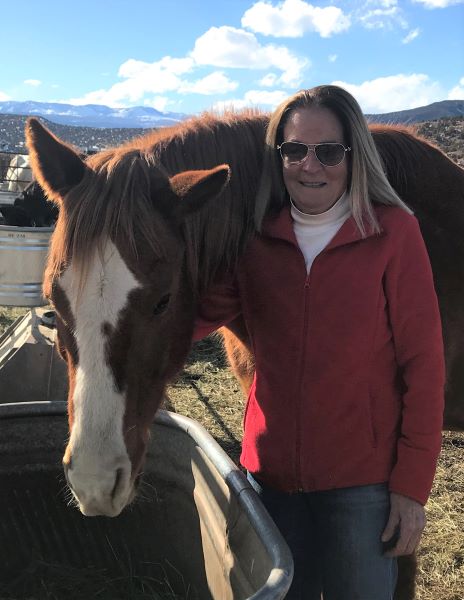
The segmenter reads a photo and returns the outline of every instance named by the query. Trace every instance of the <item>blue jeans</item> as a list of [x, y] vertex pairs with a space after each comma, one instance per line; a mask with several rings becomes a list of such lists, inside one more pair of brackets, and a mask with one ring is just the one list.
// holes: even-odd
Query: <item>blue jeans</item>
[[293, 583], [286, 597], [287, 600], [321, 600], [321, 593], [324, 600], [392, 600], [397, 578], [397, 560], [383, 556], [383, 546], [380, 538], [388, 520], [390, 504], [387, 484], [380, 484], [347, 488], [318, 492], [288, 494], [276, 491], [262, 485], [248, 473], [248, 480], [256, 491], [287, 542], [292, 553], [295, 567]]

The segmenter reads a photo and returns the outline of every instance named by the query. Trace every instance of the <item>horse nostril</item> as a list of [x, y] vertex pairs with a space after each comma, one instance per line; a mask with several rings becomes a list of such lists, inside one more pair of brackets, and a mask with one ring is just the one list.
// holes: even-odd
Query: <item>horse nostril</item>
[[119, 483], [120, 483], [123, 472], [123, 470], [124, 469], [120, 468], [116, 470], [116, 474], [115, 481], [111, 494], [111, 498], [114, 499]]

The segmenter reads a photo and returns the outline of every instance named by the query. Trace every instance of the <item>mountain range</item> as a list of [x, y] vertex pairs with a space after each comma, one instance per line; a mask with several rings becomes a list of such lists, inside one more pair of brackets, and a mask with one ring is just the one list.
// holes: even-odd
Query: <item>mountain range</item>
[[[189, 117], [191, 115], [181, 113], [167, 112], [163, 113], [151, 107], [111, 108], [107, 106], [90, 104], [79, 106], [69, 104], [34, 102], [0, 101], [0, 114], [8, 115], [39, 116], [58, 124], [83, 127], [102, 128], [156, 128], [172, 125]], [[445, 100], [422, 107], [406, 110], [381, 114], [367, 114], [368, 121], [386, 123], [417, 123], [422, 121], [464, 115], [464, 100]]]
[[150, 107], [112, 108], [107, 106], [90, 104], [81, 106], [57, 103], [47, 103], [31, 101], [22, 102], [14, 101], [0, 101], [0, 114], [16, 115], [39, 116], [58, 124], [84, 127], [103, 128], [155, 128], [172, 125], [188, 117], [189, 115], [174, 112], [164, 113]]
[[396, 124], [394, 123], [410, 124], [452, 117], [460, 117], [464, 116], [464, 100], [443, 100], [445, 101], [436, 102], [426, 106], [395, 112], [379, 114], [365, 115], [369, 122]]

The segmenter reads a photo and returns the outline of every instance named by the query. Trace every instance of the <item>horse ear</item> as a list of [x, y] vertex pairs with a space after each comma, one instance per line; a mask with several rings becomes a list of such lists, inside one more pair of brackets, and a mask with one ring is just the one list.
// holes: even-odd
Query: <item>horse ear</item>
[[228, 183], [230, 176], [230, 169], [228, 165], [224, 164], [209, 170], [202, 170], [186, 171], [178, 174], [169, 179], [171, 188], [179, 199], [175, 211], [177, 217], [181, 218], [190, 213], [197, 211], [204, 205], [207, 200], [217, 197]]
[[68, 191], [82, 180], [87, 168], [85, 164], [75, 150], [60, 140], [48, 130], [35, 118], [28, 118], [25, 131], [26, 137], [26, 143], [29, 153], [32, 170], [35, 177], [49, 198], [60, 204]]

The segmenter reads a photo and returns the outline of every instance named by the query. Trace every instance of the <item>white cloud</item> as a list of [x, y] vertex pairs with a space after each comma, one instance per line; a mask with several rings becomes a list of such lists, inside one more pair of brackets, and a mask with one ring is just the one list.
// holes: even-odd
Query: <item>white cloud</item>
[[316, 7], [302, 0], [285, 0], [274, 6], [266, 1], [258, 1], [244, 13], [241, 22], [242, 26], [264, 35], [279, 37], [301, 37], [308, 32], [315, 32], [324, 38], [347, 30], [351, 24], [350, 19], [340, 8], [333, 6], [323, 7]]
[[149, 101], [157, 102], [156, 98], [167, 92], [177, 91], [183, 83], [181, 76], [190, 72], [194, 66], [194, 62], [190, 57], [178, 59], [167, 56], [156, 62], [150, 63], [133, 59], [129, 59], [120, 66], [118, 75], [125, 80], [115, 84], [108, 89], [102, 89], [90, 92], [79, 98], [74, 98], [68, 101], [77, 105], [94, 103], [107, 105], [113, 107], [123, 107], [132, 105], [136, 103], [143, 103], [146, 95], [150, 96]]
[[402, 39], [402, 43], [404, 44], [408, 44], [409, 43], [415, 39], [420, 35], [420, 30], [421, 29], [417, 28], [412, 30]]
[[35, 79], [28, 79], [23, 81], [24, 84], [29, 86], [36, 87], [40, 86], [43, 83], [39, 80]]
[[399, 26], [404, 29], [408, 28], [408, 23], [404, 17], [402, 9], [398, 5], [397, 0], [365, 0], [362, 6], [360, 6], [356, 12], [356, 19], [367, 29], [392, 29], [397, 26]]
[[464, 0], [412, 0], [416, 3], [423, 4], [427, 9], [446, 8], [453, 5], [464, 3]]
[[225, 26], [220, 27], [212, 27], [195, 41], [194, 50], [190, 53], [196, 63], [204, 65], [211, 65], [220, 67], [239, 68], [252, 68], [261, 67], [265, 68], [269, 65], [269, 61], [264, 59], [263, 47], [259, 43], [254, 35], [241, 29]]
[[188, 57], [182, 58], [173, 58], [168, 55], [157, 61], [152, 63], [131, 59], [124, 62], [119, 68], [118, 75], [125, 78], [133, 78], [151, 76], [162, 78], [167, 74], [176, 76], [185, 74], [191, 71], [194, 65], [192, 59]]
[[459, 81], [458, 85], [457, 85], [450, 90], [448, 94], [448, 98], [449, 100], [453, 100], [455, 99], [460, 100], [464, 99], [464, 77], [462, 77]]
[[[310, 66], [310, 59], [297, 57], [285, 47], [272, 44], [261, 45], [253, 33], [225, 26], [211, 28], [196, 40], [193, 50], [187, 56], [180, 58], [166, 56], [152, 63], [142, 61], [131, 58], [125, 61], [119, 68], [118, 73], [119, 81], [110, 87], [91, 91], [81, 97], [62, 100], [76, 105], [91, 104], [103, 104], [113, 107], [125, 107], [142, 104], [158, 107], [167, 105], [166, 97], [171, 93], [211, 95], [228, 93], [238, 88], [239, 83], [228, 77], [227, 73], [219, 70], [208, 73], [207, 67], [218, 67], [226, 69], [269, 70], [274, 71], [261, 80], [261, 85], [268, 87], [276, 86], [295, 88], [301, 84], [304, 70]], [[202, 76], [194, 77], [201, 68]]]
[[282, 74], [278, 81], [287, 86], [297, 86], [301, 81], [303, 70], [311, 64], [309, 60], [296, 57], [285, 46], [261, 45], [253, 33], [231, 27], [224, 26], [222, 27], [213, 27], [196, 40], [194, 48], [190, 55], [197, 64], [231, 68], [266, 69], [271, 67], [280, 70]]
[[260, 85], [264, 87], [272, 87], [277, 84], [276, 83], [278, 78], [276, 74], [274, 73], [269, 73], [263, 77], [259, 82]]
[[219, 70], [208, 75], [203, 78], [191, 83], [187, 82], [183, 83], [179, 88], [179, 93], [193, 93], [205, 95], [209, 95], [229, 92], [234, 90], [239, 86], [238, 82], [232, 81]]
[[265, 110], [273, 110], [279, 104], [288, 97], [288, 93], [283, 91], [276, 91], [251, 90], [246, 92], [243, 98], [217, 102], [213, 105], [212, 109], [220, 112], [231, 109], [238, 110], [249, 107], [259, 108]]
[[167, 110], [168, 106], [172, 104], [169, 98], [164, 96], [156, 96], [148, 100], [144, 100], [143, 105], [153, 108], [161, 112], [165, 112]]
[[332, 54], [328, 56], [328, 61], [332, 63], [333, 63], [337, 60], [338, 56], [337, 54]]
[[0, 101], [7, 101], [11, 100], [11, 97], [7, 95], [7, 94], [0, 91]]
[[365, 113], [381, 113], [390, 112], [423, 106], [444, 99], [445, 93], [439, 83], [430, 80], [426, 74], [399, 74], [391, 76], [378, 78], [370, 81], [366, 81], [359, 85], [338, 81], [332, 82], [348, 90], [358, 101]]

